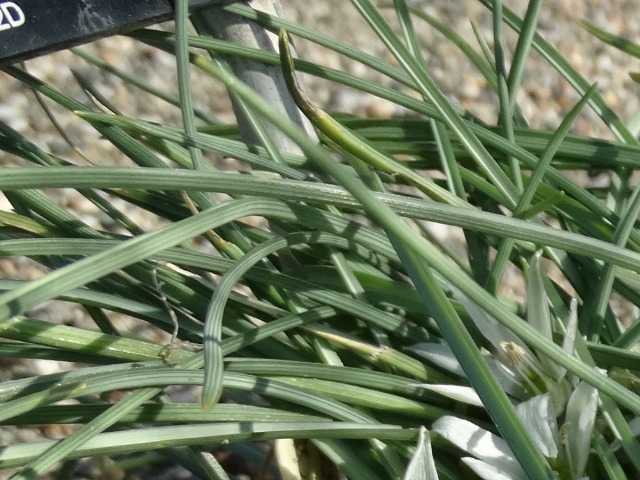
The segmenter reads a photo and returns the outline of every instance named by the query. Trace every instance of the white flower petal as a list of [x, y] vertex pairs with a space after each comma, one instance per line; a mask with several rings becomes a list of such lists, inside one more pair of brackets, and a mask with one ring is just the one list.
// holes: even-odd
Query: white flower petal
[[548, 458], [558, 458], [558, 449], [557, 447], [559, 439], [556, 416], [551, 403], [549, 394], [542, 394], [534, 397], [517, 405], [516, 410], [529, 436], [534, 444], [543, 455]]
[[433, 424], [432, 430], [459, 448], [491, 465], [514, 478], [526, 478], [524, 471], [517, 461], [508, 445], [503, 439], [480, 427], [468, 421], [451, 416], [443, 416]]
[[438, 480], [438, 476], [433, 458], [430, 438], [429, 433], [425, 427], [421, 427], [419, 436], [419, 440], [414, 454], [403, 477], [403, 480]]
[[471, 319], [475, 324], [481, 333], [493, 346], [496, 352], [500, 352], [502, 343], [506, 342], [515, 344], [522, 348], [529, 357], [533, 357], [531, 350], [524, 344], [524, 342], [509, 329], [503, 325], [459, 290], [452, 288], [454, 297], [459, 300], [467, 311]]
[[458, 401], [471, 405], [480, 407], [484, 406], [476, 391], [471, 387], [455, 385], [437, 384], [417, 384], [416, 386], [430, 391], [435, 392], [452, 399]]
[[[449, 346], [444, 344], [430, 343], [425, 342], [413, 345], [407, 349], [411, 351], [450, 372], [467, 378], [458, 361]], [[526, 392], [522, 385], [520, 376], [500, 362], [488, 357], [485, 360], [503, 389], [506, 393], [516, 398], [521, 400], [527, 397]]]
[[[527, 321], [540, 335], [550, 342], [553, 342], [553, 335], [552, 320], [548, 297], [544, 285], [544, 281], [540, 264], [540, 260], [542, 255], [542, 250], [538, 250], [531, 259], [530, 266], [527, 276]], [[544, 368], [544, 372], [553, 379], [557, 378], [561, 372], [556, 363], [547, 357], [538, 353], [538, 357]]]
[[549, 387], [549, 392], [552, 407], [557, 417], [561, 415], [564, 411], [568, 400], [573, 391], [573, 386], [566, 377], [565, 379]]
[[509, 395], [519, 400], [523, 400], [529, 396], [523, 384], [521, 375], [517, 373], [505, 365], [503, 363], [492, 358], [484, 358], [489, 366], [503, 390]]
[[575, 340], [577, 336], [578, 332], [578, 324], [577, 305], [577, 301], [572, 297], [570, 304], [570, 312], [562, 347], [565, 351], [571, 355], [574, 355], [575, 351]]
[[425, 358], [431, 362], [448, 371], [457, 375], [465, 377], [466, 376], [453, 352], [448, 345], [444, 344], [424, 342], [424, 343], [415, 344], [407, 349]]
[[515, 476], [511, 473], [506, 472], [497, 467], [491, 465], [483, 461], [470, 457], [463, 457], [461, 460], [475, 473], [484, 480], [515, 480], [526, 479], [526, 477], [521, 475]]
[[566, 409], [566, 442], [574, 478], [580, 477], [583, 473], [589, 456], [593, 429], [595, 422], [598, 405], [598, 390], [586, 382], [581, 381], [569, 399]]
[[530, 266], [527, 276], [527, 321], [546, 339], [553, 342], [551, 318], [549, 307], [548, 299], [544, 285], [540, 263], [542, 254], [542, 250], [538, 250], [531, 259]]

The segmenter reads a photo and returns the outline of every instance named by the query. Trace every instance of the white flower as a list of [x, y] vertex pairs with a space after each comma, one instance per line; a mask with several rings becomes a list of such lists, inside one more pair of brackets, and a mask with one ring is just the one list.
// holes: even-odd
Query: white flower
[[[508, 329], [459, 291], [454, 291], [454, 295], [463, 305], [477, 328], [493, 347], [493, 351], [484, 357], [500, 384], [516, 405], [516, 411], [533, 443], [562, 479], [582, 480], [589, 456], [592, 436], [598, 409], [598, 389], [568, 374], [566, 369], [557, 365], [548, 358], [530, 349]], [[432, 430], [472, 456], [462, 459], [482, 479], [493, 480], [526, 478], [524, 472], [506, 443], [499, 437], [466, 420], [445, 416], [435, 422]], [[540, 264], [541, 253], [537, 252], [532, 259], [527, 277], [528, 289], [527, 319], [548, 341], [553, 342], [554, 331], [565, 334], [562, 346], [567, 353], [574, 355], [577, 330], [577, 303], [573, 300], [570, 306], [570, 313], [565, 326], [562, 322], [554, 322], [545, 289]], [[448, 346], [423, 343], [413, 346], [411, 350], [455, 374], [465, 376]], [[469, 392], [445, 388], [441, 384], [423, 387], [469, 404], [476, 405], [474, 398]]]
[[481, 477], [486, 480], [504, 479], [509, 480], [526, 480], [527, 476], [513, 454], [507, 443], [501, 438], [469, 421], [450, 416], [443, 416], [433, 424], [432, 431], [446, 439], [454, 445], [476, 458], [464, 457], [463, 461]]
[[425, 427], [421, 427], [417, 447], [404, 475], [402, 480], [439, 480], [434, 461], [429, 433]]

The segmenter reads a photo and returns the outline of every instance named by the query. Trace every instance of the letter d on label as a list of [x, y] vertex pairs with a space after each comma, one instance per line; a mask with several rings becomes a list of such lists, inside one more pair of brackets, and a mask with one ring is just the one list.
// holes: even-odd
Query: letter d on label
[[25, 23], [25, 16], [22, 10], [16, 3], [12, 2], [4, 2], [0, 4], [0, 10], [5, 18], [5, 21], [13, 28], [21, 26]]

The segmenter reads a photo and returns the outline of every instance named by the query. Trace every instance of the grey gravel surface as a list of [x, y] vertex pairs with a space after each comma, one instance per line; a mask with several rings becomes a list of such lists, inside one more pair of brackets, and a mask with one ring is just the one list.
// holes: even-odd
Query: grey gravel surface
[[[626, 121], [638, 108], [638, 89], [628, 76], [629, 71], [640, 71], [640, 61], [600, 43], [575, 24], [578, 19], [587, 19], [633, 41], [640, 41], [640, 15], [635, 1], [627, 0], [596, 1], [566, 0], [546, 1], [541, 14], [539, 32], [562, 53], [579, 72], [592, 82], [598, 82], [600, 91], [611, 107]], [[68, 52], [60, 52], [27, 62], [28, 70], [36, 76], [61, 88], [65, 93], [86, 102], [86, 98], [74, 80], [71, 68], [90, 78], [105, 96], [124, 113], [154, 121], [179, 122], [179, 114], [175, 109], [125, 86], [111, 75], [101, 73]], [[416, 27], [423, 43], [430, 73], [444, 92], [488, 122], [496, 116], [496, 100], [484, 81], [457, 49], [421, 20], [416, 20]], [[288, 18], [330, 35], [364, 51], [393, 62], [389, 54], [348, 2], [333, 0], [310, 2], [283, 0], [283, 5]], [[570, 88], [537, 54], [533, 54], [527, 67], [523, 88], [518, 97], [519, 103], [531, 125], [538, 128], [554, 128], [577, 98]], [[87, 48], [106, 60], [159, 88], [176, 91], [176, 78], [173, 56], [143, 46], [124, 36], [102, 40]], [[20, 84], [4, 74], [0, 74], [0, 118], [17, 130], [58, 154], [73, 155], [32, 97]], [[417, 0], [411, 3], [440, 19], [469, 41], [474, 42], [471, 21], [477, 25], [487, 41], [491, 38], [490, 14], [477, 0], [466, 0], [454, 2]], [[372, 116], [386, 116], [400, 113], [382, 101], [310, 78], [307, 84], [314, 102], [333, 109]], [[104, 146], [90, 127], [67, 114], [57, 117], [81, 149], [96, 163], [111, 164], [124, 161], [112, 155], [104, 157]], [[333, 52], [318, 48], [302, 40], [295, 40], [301, 58], [343, 70], [365, 78], [378, 79], [376, 73]], [[195, 103], [205, 109], [209, 109], [223, 119], [232, 119], [231, 108], [224, 90], [214, 82], [195, 74]], [[604, 136], [606, 132], [598, 122], [582, 121], [575, 128], [583, 133]], [[525, 5], [524, 1], [504, 2], [522, 15]], [[515, 44], [515, 36], [505, 27], [510, 47]], [[386, 17], [393, 23], [393, 17], [388, 11]], [[9, 161], [5, 154], [1, 160]]]
[[[628, 72], [640, 70], [640, 61], [602, 44], [580, 28], [575, 21], [584, 18], [633, 41], [640, 42], [640, 17], [637, 0], [548, 0], [543, 8], [539, 32], [564, 55], [575, 68], [591, 82], [598, 82], [599, 90], [612, 109], [626, 122], [637, 112], [640, 88], [630, 80]], [[158, 122], [180, 125], [180, 115], [177, 109], [125, 85], [114, 77], [86, 64], [69, 52], [60, 52], [26, 62], [29, 72], [83, 102], [89, 102], [74, 79], [72, 68], [87, 77], [123, 114]], [[445, 93], [486, 121], [492, 122], [497, 115], [496, 97], [488, 88], [486, 83], [459, 51], [424, 22], [416, 19], [416, 27], [423, 43], [430, 74]], [[320, 0], [314, 1], [282, 0], [287, 17], [337, 38], [369, 53], [392, 62], [391, 57], [348, 2], [341, 0]], [[80, 164], [87, 162], [61, 138], [30, 91], [6, 74], [0, 73], [0, 119], [46, 150]], [[533, 128], [554, 129], [577, 100], [577, 94], [536, 54], [532, 54], [517, 101]], [[101, 58], [163, 90], [177, 92], [174, 57], [147, 47], [124, 37], [113, 37], [84, 47]], [[305, 84], [313, 101], [330, 109], [381, 118], [405, 114], [388, 102], [308, 77]], [[440, 19], [469, 41], [474, 39], [471, 22], [476, 23], [487, 42], [491, 37], [491, 15], [476, 1], [417, 0], [411, 3]], [[131, 162], [104, 141], [91, 127], [54, 105], [48, 104], [74, 144], [91, 163], [99, 165], [127, 165]], [[223, 120], [233, 121], [231, 106], [223, 87], [193, 71], [195, 104]], [[364, 78], [390, 83], [365, 67], [298, 39], [296, 45], [301, 58], [346, 71]], [[71, 191], [47, 192], [62, 205], [77, 212], [81, 219], [94, 226], [110, 228], [94, 206]], [[0, 259], [0, 274], [5, 278], [35, 278], [43, 273], [30, 261]], [[574, 131], [581, 134], [611, 138], [605, 127], [591, 114], [585, 114], [574, 124]], [[58, 435], [62, 432], [19, 430], [1, 427], [0, 444], [31, 440], [37, 435]], [[41, 316], [63, 322], [77, 323], [81, 314], [58, 305], [40, 309]], [[47, 373], [51, 370], [65, 367], [45, 362], [35, 362], [28, 366], [12, 367], [24, 373]], [[126, 212], [144, 228], [151, 228], [158, 222], [153, 216], [131, 209]], [[23, 164], [9, 154], [0, 152], [2, 166]], [[527, 3], [523, 1], [504, 2], [522, 15]], [[506, 29], [509, 51], [515, 46], [515, 36]], [[0, 195], [0, 208], [9, 208], [6, 200]], [[393, 18], [388, 11], [386, 17], [393, 23]], [[222, 159], [211, 157], [212, 161], [222, 162]]]

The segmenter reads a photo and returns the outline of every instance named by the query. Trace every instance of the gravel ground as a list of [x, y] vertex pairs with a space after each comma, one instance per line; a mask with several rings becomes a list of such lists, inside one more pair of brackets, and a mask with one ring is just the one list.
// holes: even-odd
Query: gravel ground
[[[626, 121], [638, 108], [638, 89], [628, 76], [629, 71], [640, 71], [640, 61], [602, 44], [580, 28], [575, 20], [585, 18], [633, 41], [639, 41], [640, 19], [633, 0], [548, 0], [542, 10], [539, 32], [552, 43], [588, 81], [598, 82], [600, 91], [609, 104]], [[57, 86], [71, 96], [86, 101], [71, 72], [73, 68], [90, 78], [105, 96], [124, 113], [155, 121], [179, 122], [178, 111], [123, 85], [112, 76], [103, 74], [67, 52], [58, 53], [27, 62], [29, 71], [40, 78]], [[484, 119], [490, 121], [496, 116], [495, 97], [481, 77], [459, 51], [425, 23], [417, 19], [416, 26], [424, 46], [430, 73], [442, 90]], [[288, 18], [317, 29], [371, 54], [391, 60], [388, 53], [348, 2], [333, 0], [310, 2], [282, 0]], [[533, 54], [526, 70], [523, 88], [519, 95], [520, 105], [533, 128], [555, 128], [577, 98], [570, 88], [537, 54]], [[58, 154], [73, 154], [52, 126], [31, 94], [11, 78], [0, 73], [0, 119]], [[152, 50], [124, 37], [116, 37], [100, 41], [88, 48], [106, 60], [159, 88], [175, 90], [176, 80], [173, 56]], [[470, 22], [475, 22], [486, 39], [490, 38], [490, 14], [476, 0], [465, 0], [456, 2], [416, 0], [411, 3], [443, 21], [470, 42], [475, 41]], [[385, 102], [313, 79], [308, 79], [308, 88], [315, 102], [328, 108], [371, 116], [382, 117], [400, 113]], [[58, 118], [81, 149], [96, 163], [112, 164], [124, 160], [113, 156], [102, 158], [102, 146], [91, 128], [75, 120], [71, 114]], [[334, 53], [297, 40], [296, 44], [301, 58], [344, 70], [365, 78], [378, 80], [375, 73]], [[232, 119], [230, 105], [222, 88], [207, 79], [197, 78], [195, 92], [197, 104], [209, 109], [222, 119]], [[606, 131], [599, 123], [584, 120], [575, 127], [578, 132], [606, 137]], [[522, 15], [525, 2], [504, 2]], [[508, 47], [515, 45], [515, 37], [506, 28]], [[5, 154], [2, 161], [10, 161]], [[390, 12], [386, 17], [393, 22]]]
[[[548, 0], [543, 8], [539, 32], [563, 54], [575, 68], [591, 82], [598, 82], [600, 91], [609, 104], [626, 122], [638, 109], [639, 88], [629, 79], [628, 71], [640, 71], [640, 62], [602, 44], [581, 29], [575, 21], [584, 18], [633, 41], [640, 42], [640, 17], [637, 13], [637, 2], [630, 0]], [[113, 77], [89, 66], [68, 52], [58, 53], [26, 62], [29, 72], [83, 102], [88, 101], [73, 78], [72, 69], [87, 77], [124, 114], [159, 122], [180, 124], [179, 113], [176, 109], [127, 87]], [[430, 73], [444, 92], [486, 121], [492, 121], [496, 115], [496, 98], [470, 63], [442, 36], [418, 19], [416, 26], [424, 46]], [[349, 2], [334, 0], [308, 2], [281, 0], [288, 18], [317, 29], [376, 56], [390, 60], [389, 55], [357, 14]], [[0, 73], [0, 119], [47, 150], [78, 163], [86, 162], [60, 136], [30, 92], [8, 75]], [[554, 129], [577, 100], [577, 95], [538, 55], [532, 54], [518, 99], [525, 116], [533, 128]], [[86, 48], [117, 67], [133, 74], [159, 88], [176, 92], [174, 57], [143, 46], [127, 38], [116, 37], [102, 40]], [[381, 118], [404, 114], [392, 104], [308, 77], [307, 88], [314, 102], [330, 109]], [[410, 2], [438, 18], [472, 43], [474, 38], [470, 20], [477, 25], [486, 39], [491, 38], [491, 16], [477, 1], [419, 0]], [[130, 165], [129, 160], [113, 150], [94, 130], [67, 112], [51, 105], [57, 119], [79, 149], [92, 163], [102, 165]], [[224, 90], [218, 85], [194, 72], [195, 103], [221, 119], [231, 121], [234, 116]], [[381, 81], [376, 74], [333, 53], [301, 41], [295, 41], [301, 58], [344, 70], [364, 78]], [[109, 227], [93, 206], [72, 192], [63, 190], [50, 193], [60, 204], [76, 211], [84, 221], [94, 226]], [[6, 278], [35, 278], [42, 273], [31, 261], [0, 260], [0, 275]], [[22, 430], [1, 427], [0, 444], [32, 440], [35, 435], [56, 436], [62, 432]], [[581, 134], [611, 138], [604, 127], [592, 114], [585, 114], [575, 123], [574, 131]], [[40, 309], [41, 316], [74, 324], [80, 321], [81, 313], [56, 303], [55, 307]], [[28, 366], [10, 366], [15, 371], [43, 374], [65, 366], [35, 361]], [[144, 228], [153, 227], [157, 221], [154, 217], [132, 210], [126, 212]], [[17, 165], [22, 163], [10, 155], [0, 152], [1, 165]], [[521, 14], [526, 6], [524, 1], [504, 2]], [[508, 48], [515, 46], [515, 37], [508, 31]], [[0, 208], [8, 208], [5, 198], [0, 196]], [[168, 478], [182, 478], [177, 474]]]

